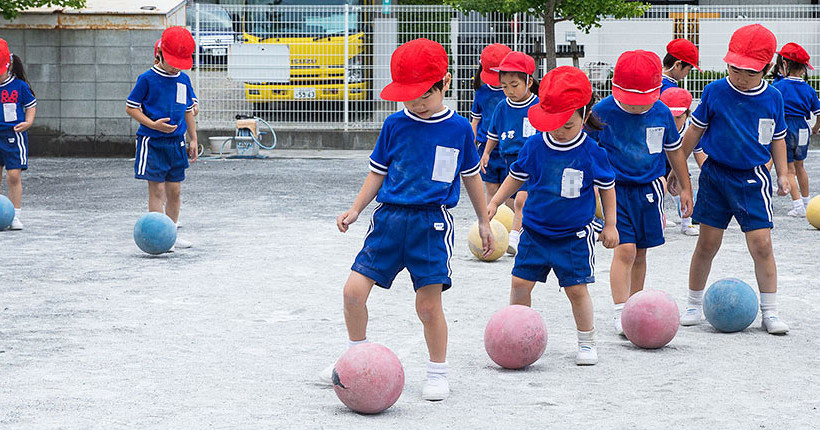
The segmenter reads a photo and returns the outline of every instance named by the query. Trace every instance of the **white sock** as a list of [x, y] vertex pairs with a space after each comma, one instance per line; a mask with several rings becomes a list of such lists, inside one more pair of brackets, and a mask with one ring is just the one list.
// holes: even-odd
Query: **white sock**
[[804, 204], [802, 199], [800, 198], [797, 199], [792, 201], [794, 209], [800, 209], [804, 208]]
[[14, 208], [15, 214], [14, 213], [14, 218], [19, 219], [21, 211], [21, 208]]
[[517, 244], [519, 243], [520, 235], [520, 231], [514, 229], [510, 231], [509, 236], [509, 243], [513, 244]]
[[357, 341], [355, 341], [348, 339], [347, 343], [348, 347], [348, 349], [354, 346], [367, 343], [370, 341], [366, 338], [365, 339]]
[[613, 307], [615, 314], [616, 317], [620, 318], [621, 315], [624, 307], [625, 305], [625, 303], [622, 303], [618, 304], [614, 304]]
[[593, 327], [593, 329], [589, 331], [585, 331], [577, 330], [577, 337], [579, 344], [584, 343], [590, 343], [594, 344], [594, 338], [595, 330]]
[[447, 362], [439, 363], [428, 361], [427, 366], [427, 376], [428, 380], [430, 379], [447, 378], [449, 371], [449, 366]]
[[810, 199], [810, 197], [802, 197], [802, 199], [804, 206], [808, 206]]
[[704, 290], [697, 291], [693, 290], [688, 290], [688, 295], [687, 306], [690, 307], [698, 307], [698, 308], [702, 307], [704, 292]]
[[762, 312], [763, 318], [767, 318], [772, 315], [776, 316], [777, 312], [776, 293], [764, 293], [760, 292], [760, 308]]
[[691, 217], [681, 218], [681, 223], [683, 227], [688, 227], [692, 225], [692, 221]]

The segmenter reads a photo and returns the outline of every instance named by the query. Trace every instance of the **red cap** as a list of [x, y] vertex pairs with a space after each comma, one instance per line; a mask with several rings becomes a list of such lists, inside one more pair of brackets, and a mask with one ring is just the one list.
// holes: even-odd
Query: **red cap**
[[650, 105], [659, 99], [662, 77], [662, 67], [660, 59], [655, 53], [641, 50], [623, 52], [618, 59], [614, 68], [612, 93], [614, 98], [619, 102], [629, 105]]
[[539, 93], [539, 103], [528, 110], [528, 117], [530, 122], [536, 129], [549, 132], [562, 127], [569, 119], [575, 111], [587, 105], [592, 97], [592, 89], [590, 81], [584, 72], [577, 68], [569, 66], [559, 66], [546, 74], [540, 84]]
[[520, 72], [531, 76], [535, 71], [535, 60], [530, 56], [522, 52], [516, 51], [511, 51], [506, 55], [498, 66], [490, 69], [493, 71], [498, 72]]
[[669, 42], [666, 48], [667, 53], [679, 60], [693, 65], [693, 67], [700, 71], [701, 70], [698, 65], [699, 61], [699, 50], [689, 39], [678, 38]]
[[796, 43], [791, 42], [784, 45], [778, 53], [784, 58], [802, 64], [806, 65], [809, 69], [814, 70], [814, 69], [809, 63], [810, 57], [807, 51], [803, 47]]
[[160, 49], [161, 43], [161, 39], [160, 39], [156, 41], [154, 47], [154, 57], [156, 57], [157, 56]]
[[771, 31], [759, 24], [755, 24], [742, 27], [735, 31], [730, 39], [728, 53], [724, 58], [724, 62], [737, 68], [756, 71], [761, 71], [770, 63], [776, 50], [776, 37]]
[[666, 89], [660, 96], [660, 101], [664, 103], [668, 107], [673, 115], [677, 117], [686, 112], [686, 110], [690, 108], [693, 100], [692, 94], [687, 89], [676, 87]]
[[480, 60], [482, 71], [479, 76], [483, 82], [489, 85], [496, 86], [500, 86], [499, 76], [498, 72], [493, 71], [492, 69], [500, 65], [506, 55], [513, 51], [506, 45], [497, 43], [486, 46], [481, 53]]
[[435, 83], [440, 81], [446, 76], [449, 64], [447, 53], [439, 43], [425, 38], [419, 38], [405, 43], [398, 47], [392, 54], [390, 67], [392, 80], [381, 92], [380, 97], [385, 100], [401, 102], [413, 100], [425, 94]]
[[190, 32], [185, 27], [177, 26], [166, 28], [162, 34], [159, 45], [161, 46], [163, 57], [167, 64], [175, 68], [186, 70], [192, 68], [193, 62], [193, 56], [195, 49], [195, 42]]
[[4, 74], [11, 66], [11, 54], [7, 43], [4, 39], [0, 38], [0, 74]]

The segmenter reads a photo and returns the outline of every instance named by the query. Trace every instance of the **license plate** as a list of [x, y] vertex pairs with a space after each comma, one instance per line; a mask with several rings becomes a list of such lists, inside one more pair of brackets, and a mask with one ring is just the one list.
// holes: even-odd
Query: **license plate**
[[295, 88], [294, 91], [294, 99], [316, 99], [316, 90], [313, 88]]
[[227, 55], [227, 48], [216, 48], [212, 50], [212, 55], [219, 56], [223, 56]]

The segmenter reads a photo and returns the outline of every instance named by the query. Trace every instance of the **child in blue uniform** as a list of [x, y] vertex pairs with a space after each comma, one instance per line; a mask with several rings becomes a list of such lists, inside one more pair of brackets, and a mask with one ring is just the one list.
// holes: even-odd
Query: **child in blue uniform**
[[683, 79], [690, 73], [693, 68], [701, 70], [698, 65], [699, 61], [699, 52], [697, 47], [688, 39], [680, 38], [673, 40], [667, 44], [666, 50], [667, 52], [662, 61], [663, 70], [662, 74], [661, 93], [665, 92], [668, 88], [675, 88], [679, 87], [678, 82]]
[[[177, 223], [180, 207], [180, 184], [185, 178], [185, 169], [189, 166], [188, 156], [195, 162], [197, 155], [197, 137], [193, 110], [194, 106], [193, 90], [189, 77], [180, 70], [192, 68], [192, 54], [195, 48], [194, 41], [189, 31], [182, 27], [170, 27], [163, 32], [160, 47], [160, 63], [140, 75], [126, 103], [126, 113], [141, 124], [137, 133], [135, 165], [135, 178], [148, 181], [148, 206], [150, 212], [163, 212]], [[178, 237], [174, 249], [191, 247], [191, 243]], [[186, 133], [189, 144], [186, 155]]]
[[626, 52], [617, 59], [613, 77], [613, 94], [595, 105], [593, 112], [605, 125], [599, 135], [599, 144], [605, 149], [616, 174], [619, 244], [615, 249], [610, 272], [610, 283], [614, 305], [614, 324], [616, 333], [622, 334], [621, 312], [626, 301], [631, 295], [643, 289], [646, 271], [646, 249], [664, 244], [663, 183], [664, 159], [668, 158], [673, 170], [683, 179], [681, 189], [682, 216], [689, 216], [692, 206], [692, 197], [685, 157], [680, 148], [680, 137], [670, 110], [659, 99], [661, 80], [661, 61], [655, 53], [639, 50]]
[[[481, 54], [479, 71], [474, 79], [475, 95], [471, 111], [471, 123], [476, 139], [479, 154], [483, 154], [486, 146], [488, 129], [494, 112], [499, 103], [505, 99], [505, 95], [499, 80], [499, 73], [492, 70], [498, 66], [504, 58], [511, 50], [508, 46], [501, 44], [491, 44], [484, 48]], [[480, 173], [485, 186], [487, 201], [493, 196], [507, 175], [507, 169], [506, 164], [500, 153], [498, 146], [490, 153], [488, 164]]]
[[787, 214], [796, 217], [805, 217], [806, 213], [805, 207], [809, 200], [809, 185], [808, 176], [803, 164], [807, 156], [810, 136], [817, 133], [820, 128], [820, 121], [816, 121], [813, 127], [808, 126], [811, 115], [820, 115], [820, 101], [815, 90], [804, 79], [807, 67], [813, 69], [809, 63], [810, 58], [808, 53], [799, 45], [795, 43], [786, 43], [778, 53], [778, 59], [777, 64], [781, 64], [780, 72], [784, 78], [772, 84], [776, 88], [781, 92], [784, 102], [784, 114], [788, 129], [786, 137], [786, 153], [788, 165], [788, 177], [790, 184], [790, 192], [794, 208]]
[[[504, 159], [508, 169], [517, 158], [519, 151], [527, 139], [536, 134], [536, 130], [530, 123], [528, 117], [528, 109], [538, 104], [538, 98], [535, 94], [538, 90], [538, 84], [532, 75], [535, 71], [535, 62], [533, 58], [521, 52], [513, 51], [508, 54], [497, 68], [491, 69], [499, 73], [499, 78], [506, 97], [505, 101], [497, 105], [487, 133], [488, 137], [481, 162], [482, 171], [486, 171], [492, 153], [498, 144], [501, 154]], [[523, 208], [527, 198], [527, 185], [523, 184], [515, 195], [513, 227], [509, 236], [509, 244], [507, 252], [512, 255], [516, 254], [522, 224]]]
[[509, 175], [488, 205], [488, 216], [492, 217], [503, 202], [525, 183], [529, 183], [529, 197], [524, 210], [522, 235], [513, 270], [510, 304], [531, 306], [531, 294], [536, 282], [545, 282], [550, 271], [554, 271], [571, 304], [577, 330], [578, 342], [576, 365], [595, 365], [598, 359], [595, 346], [593, 308], [586, 284], [594, 282], [594, 252], [595, 234], [592, 224], [595, 213], [595, 186], [599, 188], [605, 217], [602, 238], [603, 245], [610, 249], [618, 245], [617, 214], [615, 198], [615, 174], [603, 149], [582, 130], [594, 102], [590, 81], [582, 71], [574, 67], [562, 66], [547, 73], [540, 85], [540, 103], [529, 110], [529, 117], [533, 126], [544, 131], [529, 138], [519, 152], [517, 160], [512, 163]]
[[[446, 51], [439, 43], [426, 39], [416, 39], [400, 46], [393, 54], [391, 60], [392, 81], [381, 93], [382, 99], [403, 102], [406, 108], [389, 116], [385, 121], [370, 159], [370, 172], [351, 208], [337, 218], [338, 229], [344, 233], [374, 197], [379, 203], [373, 213], [363, 248], [356, 258], [344, 289], [344, 314], [351, 346], [366, 341], [367, 311], [366, 302], [374, 284], [388, 290], [400, 270], [408, 268], [416, 294], [416, 309], [423, 326], [428, 349], [427, 381], [421, 396], [428, 401], [444, 400], [449, 394], [448, 367], [446, 360], [447, 326], [442, 307], [442, 292], [451, 286], [450, 260], [454, 244], [454, 220], [448, 209], [458, 204], [461, 178], [479, 219], [479, 230], [486, 256], [492, 252], [493, 244], [479, 172], [479, 160], [469, 122], [443, 105], [443, 97], [451, 82]], [[332, 366], [319, 376], [324, 383], [332, 381]]]
[[28, 139], [27, 130], [32, 126], [36, 113], [36, 99], [28, 84], [23, 64], [20, 58], [10, 52], [6, 41], [0, 38], [0, 102], [2, 106], [0, 125], [0, 184], [2, 180], [4, 167], [7, 173], [9, 199], [15, 207], [15, 214], [9, 230], [22, 230], [24, 226], [20, 220], [22, 193], [21, 171], [28, 169]]
[[[699, 324], [702, 317], [702, 297], [713, 259], [720, 247], [724, 231], [734, 216], [746, 237], [747, 246], [753, 259], [760, 293], [760, 305], [763, 315], [763, 326], [770, 334], [788, 333], [789, 327], [779, 319], [776, 306], [777, 276], [770, 231], [773, 226], [771, 205], [772, 189], [770, 174], [764, 164], [772, 157], [777, 170], [778, 194], [785, 195], [790, 191], [786, 171], [785, 137], [787, 133], [782, 94], [763, 80], [776, 49], [775, 35], [759, 24], [741, 27], [732, 35], [724, 61], [728, 64], [728, 77], [711, 83], [705, 87], [700, 104], [691, 116], [692, 125], [685, 135], [683, 146], [688, 155], [699, 141], [708, 156], [699, 178], [698, 197], [693, 216], [700, 222], [700, 235], [690, 264], [688, 304], [680, 322], [683, 326]], [[771, 144], [771, 154], [764, 146]]]

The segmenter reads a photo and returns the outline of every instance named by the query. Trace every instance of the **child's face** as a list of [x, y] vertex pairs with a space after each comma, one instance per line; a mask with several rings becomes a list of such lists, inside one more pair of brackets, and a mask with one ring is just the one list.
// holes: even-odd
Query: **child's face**
[[578, 112], [576, 111], [563, 126], [553, 131], [550, 131], [549, 134], [556, 142], [568, 142], [579, 134], [583, 126], [584, 120]]
[[516, 102], [525, 100], [530, 95], [529, 86], [525, 79], [523, 81], [517, 73], [501, 73], [500, 78], [501, 87], [507, 97]]
[[163, 69], [166, 72], [170, 74], [175, 74], [180, 72], [180, 69], [172, 67], [173, 66], [168, 65], [164, 57], [160, 57], [161, 59], [159, 63], [159, 67]]
[[766, 69], [757, 72], [748, 70], [740, 69], [729, 64], [728, 71], [728, 77], [732, 84], [737, 88], [743, 91], [748, 91], [760, 85]]
[[683, 66], [683, 63], [680, 61], [676, 61], [669, 74], [676, 80], [680, 80], [686, 77], [691, 71], [694, 68], [690, 65]]
[[426, 119], [430, 118], [433, 114], [440, 112], [444, 109], [443, 100], [445, 92], [450, 88], [451, 76], [448, 72], [444, 79], [444, 83], [443, 90], [432, 89], [421, 96], [411, 101], [403, 102], [404, 106], [412, 113], [422, 118]]
[[644, 105], [631, 105], [620, 103], [620, 106], [626, 111], [631, 114], [641, 114], [646, 112], [652, 108], [654, 104]]
[[680, 130], [684, 125], [687, 119], [688, 116], [685, 111], [683, 114], [674, 117], [677, 129]]

